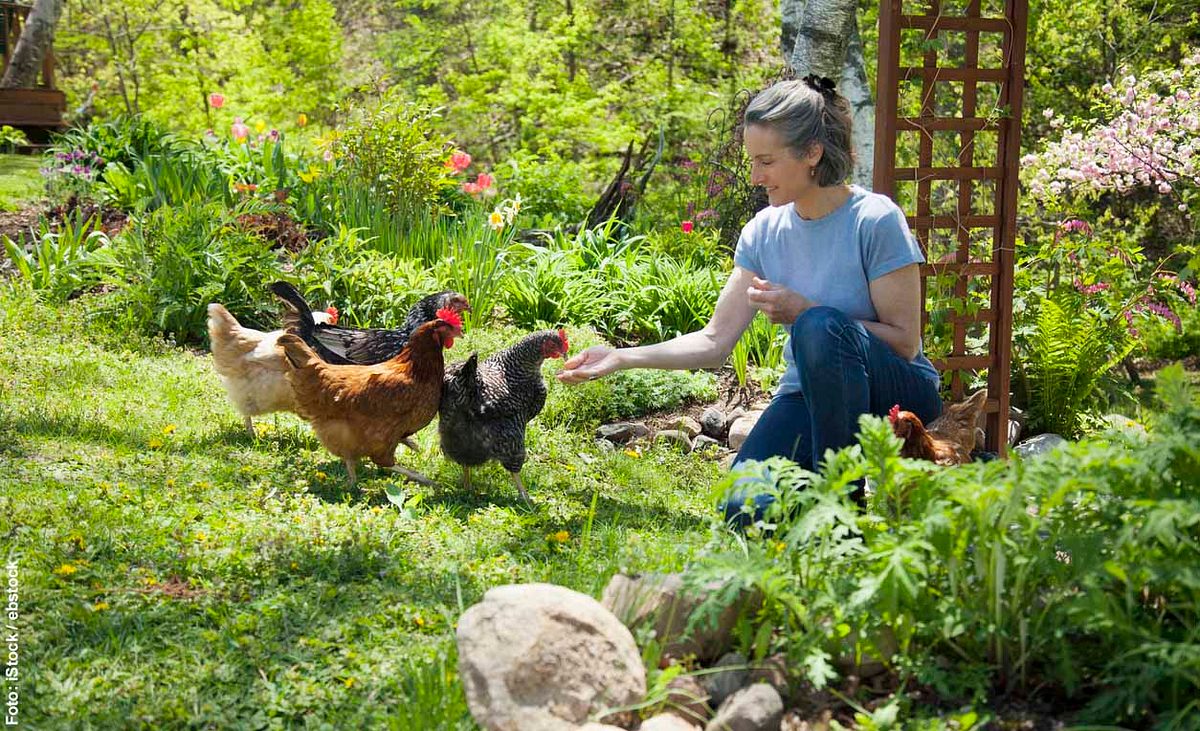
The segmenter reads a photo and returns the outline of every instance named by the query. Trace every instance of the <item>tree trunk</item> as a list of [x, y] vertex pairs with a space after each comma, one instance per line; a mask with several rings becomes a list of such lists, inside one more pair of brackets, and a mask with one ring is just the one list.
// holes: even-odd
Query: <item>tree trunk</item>
[[0, 81], [0, 88], [30, 88], [34, 86], [45, 55], [53, 45], [54, 31], [62, 10], [63, 0], [36, 0], [34, 5], [27, 19], [3, 77]]
[[838, 90], [850, 103], [853, 115], [856, 162], [852, 180], [867, 189], [872, 185], [875, 110], [866, 73], [861, 39], [854, 0], [783, 0], [781, 7], [781, 46], [783, 55], [798, 77], [812, 73], [838, 80]]

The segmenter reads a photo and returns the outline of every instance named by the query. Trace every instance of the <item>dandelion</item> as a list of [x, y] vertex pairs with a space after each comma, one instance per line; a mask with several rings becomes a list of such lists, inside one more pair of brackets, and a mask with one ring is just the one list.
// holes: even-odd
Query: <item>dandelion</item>
[[641, 454], [638, 450], [632, 448], [624, 450], [624, 454], [629, 457], [634, 458], [640, 458]]
[[419, 627], [423, 628], [426, 623], [423, 617], [419, 616], [414, 618], [414, 623]]
[[563, 544], [569, 541], [570, 537], [569, 531], [565, 530], [560, 530], [558, 531], [547, 535], [547, 540], [554, 543]]
[[315, 471], [315, 478], [319, 480], [323, 480], [327, 479], [327, 474], [322, 471]]
[[195, 535], [195, 540], [198, 542], [204, 542], [208, 539], [206, 533], [202, 531], [198, 531]]
[[308, 116], [304, 113], [300, 113], [297, 117], [297, 125], [300, 127], [305, 127], [308, 122]]
[[249, 134], [249, 127], [243, 123], [242, 117], [236, 117], [231, 127], [231, 134], [238, 143], [245, 142]]
[[104, 601], [100, 601], [95, 603], [91, 606], [92, 611], [98, 612], [106, 610], [109, 608], [109, 604]]
[[61, 565], [52, 572], [55, 574], [65, 577], [70, 576], [77, 572], [77, 568], [73, 565], [68, 563]]
[[167, 424], [163, 429], [163, 435], [170, 435], [174, 433], [177, 429], [176, 425], [172, 424]]
[[225, 102], [225, 98], [222, 94], [216, 93], [211, 93], [208, 98], [208, 101], [211, 107], [218, 109], [222, 108]]
[[694, 229], [694, 225], [693, 221], [689, 220], [685, 220], [681, 222], [681, 229], [683, 233], [688, 234], [692, 233]]
[[504, 228], [505, 222], [503, 213], [499, 210], [495, 210], [489, 215], [488, 224], [493, 230], [499, 232]]
[[157, 437], [152, 437], [148, 442], [149, 448], [153, 449], [157, 449], [162, 447], [164, 443], [163, 440]]
[[351, 688], [355, 683], [355, 677], [348, 677], [342, 682], [346, 688]]

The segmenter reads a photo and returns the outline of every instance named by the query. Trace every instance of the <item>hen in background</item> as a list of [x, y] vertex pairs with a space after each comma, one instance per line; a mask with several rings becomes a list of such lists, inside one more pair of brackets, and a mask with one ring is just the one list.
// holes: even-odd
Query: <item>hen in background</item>
[[298, 413], [310, 422], [318, 438], [327, 449], [345, 462], [351, 487], [355, 484], [357, 459], [368, 457], [379, 466], [391, 470], [423, 484], [433, 484], [427, 477], [395, 465], [395, 450], [398, 444], [427, 425], [439, 411], [445, 369], [443, 349], [451, 346], [455, 337], [461, 335], [461, 319], [454, 310], [444, 309], [436, 312], [437, 318], [416, 328], [404, 347], [394, 358], [375, 365], [334, 365], [326, 363], [296, 335], [289, 333], [279, 338], [290, 367], [287, 377], [295, 392]]
[[940, 465], [948, 466], [969, 463], [971, 459], [969, 450], [965, 450], [955, 442], [941, 437], [935, 437], [927, 431], [919, 417], [908, 411], [902, 411], [898, 404], [892, 407], [888, 416], [895, 434], [904, 442], [899, 456], [930, 461]]
[[977, 391], [961, 402], [946, 405], [942, 414], [929, 423], [926, 429], [932, 437], [947, 440], [957, 445], [968, 454], [983, 446], [983, 430], [976, 425], [987, 401], [987, 391], [985, 387]]
[[565, 331], [545, 330], [528, 335], [510, 347], [494, 354], [480, 362], [476, 353], [464, 362], [452, 364], [447, 371], [443, 396], [439, 412], [439, 438], [444, 455], [464, 468], [464, 488], [470, 489], [470, 469], [495, 459], [508, 471], [518, 492], [525, 501], [530, 500], [519, 474], [526, 460], [525, 436], [526, 426], [544, 407], [547, 393], [540, 367], [546, 358], [565, 357], [569, 347]]
[[284, 328], [298, 336], [323, 360], [330, 364], [347, 365], [369, 365], [381, 363], [394, 357], [403, 349], [415, 329], [424, 323], [436, 319], [438, 310], [449, 309], [460, 315], [470, 309], [466, 296], [452, 291], [442, 291], [421, 298], [409, 311], [402, 325], [397, 329], [362, 329], [337, 326], [336, 323], [314, 324], [301, 315], [310, 309], [305, 299], [295, 287], [287, 282], [279, 281], [271, 285], [271, 290], [288, 305], [285, 312]]
[[[252, 417], [279, 411], [295, 411], [296, 403], [292, 389], [286, 378], [287, 366], [277, 343], [284, 330], [265, 332], [242, 326], [225, 307], [217, 303], [208, 304], [208, 328], [214, 365], [232, 405], [243, 416], [245, 427], [251, 436], [255, 435]], [[336, 324], [338, 315], [336, 307], [330, 307], [325, 312], [304, 310], [304, 316], [311, 324], [315, 322]]]

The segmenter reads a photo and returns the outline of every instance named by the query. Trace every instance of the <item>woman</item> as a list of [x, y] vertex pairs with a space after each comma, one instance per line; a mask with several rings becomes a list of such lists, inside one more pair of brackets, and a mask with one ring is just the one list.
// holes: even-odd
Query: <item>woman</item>
[[[851, 119], [847, 102], [834, 92], [831, 80], [810, 78], [781, 82], [758, 94], [746, 109], [744, 140], [751, 167], [751, 183], [765, 187], [770, 204], [743, 228], [734, 256], [735, 266], [720, 295], [710, 322], [701, 330], [659, 344], [621, 349], [595, 345], [567, 361], [558, 378], [565, 383], [578, 383], [628, 368], [720, 368], [757, 312], [789, 328], [790, 339], [785, 351], [786, 371], [772, 401], [738, 453], [734, 464], [782, 455], [813, 471], [827, 449], [837, 449], [854, 443], [860, 414], [884, 415], [897, 402], [927, 423], [940, 413], [939, 374], [922, 352], [919, 265], [924, 259], [900, 209], [888, 198], [845, 183], [852, 169]], [[726, 501], [726, 515], [745, 523], [741, 494]], [[759, 514], [769, 500], [755, 498]]]

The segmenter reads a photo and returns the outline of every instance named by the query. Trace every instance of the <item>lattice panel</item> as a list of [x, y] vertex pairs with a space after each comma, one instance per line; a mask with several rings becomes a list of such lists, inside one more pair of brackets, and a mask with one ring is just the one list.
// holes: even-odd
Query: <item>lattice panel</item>
[[1009, 405], [1013, 271], [1021, 109], [1028, 0], [883, 0], [880, 18], [874, 189], [892, 197], [902, 208], [928, 260], [921, 270], [925, 348], [942, 372], [954, 399], [963, 398], [968, 376], [988, 371], [987, 448], [1004, 455]]

